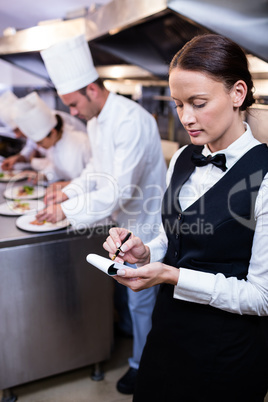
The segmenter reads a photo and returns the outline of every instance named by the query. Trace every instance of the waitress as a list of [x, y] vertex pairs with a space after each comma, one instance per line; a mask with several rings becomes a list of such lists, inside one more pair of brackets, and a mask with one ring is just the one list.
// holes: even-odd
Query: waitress
[[[137, 270], [122, 268], [115, 278], [121, 283], [137, 291], [161, 284], [153, 316], [152, 329], [148, 336], [141, 361], [134, 398], [135, 402], [151, 401], [158, 402], [263, 402], [267, 391], [268, 373], [268, 335], [267, 326], [268, 304], [268, 148], [254, 138], [248, 125], [242, 121], [241, 113], [254, 103], [252, 92], [253, 86], [245, 54], [239, 46], [222, 36], [209, 34], [195, 37], [176, 54], [171, 62], [169, 81], [172, 96], [181, 122], [189, 134], [192, 144], [182, 148], [173, 156], [167, 177], [169, 186], [164, 196], [162, 214], [163, 234], [145, 246], [138, 237], [133, 236], [123, 246], [117, 260], [140, 265]], [[113, 228], [103, 246], [112, 256], [126, 234], [126, 229]]]

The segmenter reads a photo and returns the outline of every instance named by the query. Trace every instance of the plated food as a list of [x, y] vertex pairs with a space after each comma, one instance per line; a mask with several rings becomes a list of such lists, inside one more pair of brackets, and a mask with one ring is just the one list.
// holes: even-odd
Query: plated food
[[26, 231], [33, 232], [44, 232], [53, 231], [65, 228], [69, 226], [69, 223], [67, 219], [65, 219], [56, 223], [52, 223], [45, 221], [43, 221], [39, 223], [36, 219], [35, 214], [26, 214], [24, 215], [19, 217], [16, 221], [16, 226], [21, 229]]
[[46, 222], [46, 220], [40, 221], [39, 221], [36, 219], [34, 219], [34, 220], [30, 222], [30, 224], [40, 226], [44, 225]]
[[18, 171], [14, 170], [12, 171], [0, 171], [0, 182], [4, 182], [15, 181], [23, 180], [27, 178], [28, 176], [27, 174], [22, 171]]
[[15, 216], [22, 215], [28, 213], [36, 213], [36, 211], [43, 209], [45, 206], [44, 202], [40, 200], [29, 200], [25, 201], [19, 200], [5, 200], [7, 201], [1, 204], [0, 205], [0, 215], [11, 216]]
[[21, 187], [18, 190], [18, 196], [21, 197], [25, 196], [32, 195], [34, 191], [34, 186], [25, 185]]
[[16, 200], [17, 199], [25, 200], [26, 199], [30, 200], [31, 199], [36, 199], [44, 197], [45, 193], [45, 188], [41, 186], [34, 186], [26, 185], [18, 186], [10, 183], [4, 192], [4, 197], [10, 199]]
[[12, 208], [14, 211], [18, 211], [23, 213], [28, 211], [30, 210], [30, 206], [29, 202], [24, 202], [20, 200], [15, 200], [15, 202], [13, 204]]

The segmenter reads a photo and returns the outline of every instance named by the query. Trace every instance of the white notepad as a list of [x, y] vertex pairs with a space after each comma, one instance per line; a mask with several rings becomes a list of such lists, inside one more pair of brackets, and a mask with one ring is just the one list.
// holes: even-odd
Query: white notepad
[[110, 259], [100, 256], [96, 254], [88, 254], [86, 258], [87, 262], [93, 265], [105, 273], [110, 276], [113, 276], [117, 274], [117, 270], [120, 269], [124, 268], [124, 265], [117, 262], [115, 262]]

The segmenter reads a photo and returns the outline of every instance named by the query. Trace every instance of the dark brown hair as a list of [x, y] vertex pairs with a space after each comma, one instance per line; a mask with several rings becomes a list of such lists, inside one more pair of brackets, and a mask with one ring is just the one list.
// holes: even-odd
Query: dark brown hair
[[[93, 82], [93, 83], [99, 86], [99, 88], [103, 90], [104, 89], [105, 89], [104, 83], [102, 78], [98, 77], [100, 78], [96, 78], [98, 79]], [[86, 92], [87, 86], [86, 86], [82, 88], [77, 91], [79, 92], [83, 95], [86, 96]]]
[[58, 131], [62, 130], [63, 128], [64, 123], [62, 118], [59, 114], [55, 114], [56, 120], [57, 118], [57, 123], [55, 127], [54, 128]]
[[243, 80], [247, 86], [247, 94], [243, 103], [240, 108], [241, 111], [245, 110], [255, 102], [253, 95], [253, 84], [251, 75], [248, 68], [248, 62], [245, 53], [237, 44], [223, 36], [215, 34], [207, 34], [197, 36], [185, 44], [183, 48], [174, 56], [170, 64], [169, 74], [174, 68], [178, 67], [187, 70], [202, 72], [211, 76], [216, 80], [222, 82], [229, 91], [238, 80]]
[[[54, 128], [58, 133], [62, 134], [64, 123], [62, 118], [59, 114], [55, 114], [55, 115], [57, 122]], [[52, 129], [49, 134], [48, 133], [47, 137], [50, 137], [52, 132]]]

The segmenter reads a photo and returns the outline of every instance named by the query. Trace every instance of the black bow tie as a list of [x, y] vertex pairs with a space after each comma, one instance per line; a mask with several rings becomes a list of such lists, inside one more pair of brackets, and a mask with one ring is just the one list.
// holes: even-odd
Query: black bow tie
[[217, 154], [214, 156], [208, 155], [207, 157], [200, 153], [193, 152], [191, 159], [195, 166], [204, 166], [210, 163], [211, 163], [222, 170], [223, 172], [227, 170], [226, 163], [226, 159], [225, 154]]

